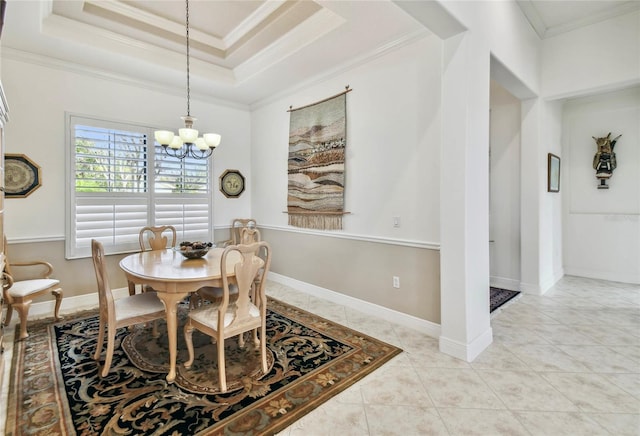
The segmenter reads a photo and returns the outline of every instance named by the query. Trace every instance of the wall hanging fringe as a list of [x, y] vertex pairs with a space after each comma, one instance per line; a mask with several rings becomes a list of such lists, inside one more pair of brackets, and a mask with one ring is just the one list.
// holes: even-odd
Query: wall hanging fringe
[[325, 215], [303, 214], [288, 214], [288, 224], [296, 227], [320, 230], [342, 230], [342, 215]]

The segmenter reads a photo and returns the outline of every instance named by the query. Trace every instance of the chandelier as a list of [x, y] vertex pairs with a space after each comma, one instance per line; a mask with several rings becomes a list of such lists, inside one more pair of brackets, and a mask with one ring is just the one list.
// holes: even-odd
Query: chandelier
[[154, 131], [155, 140], [163, 147], [163, 151], [166, 155], [180, 159], [191, 157], [197, 159], [205, 159], [211, 156], [215, 148], [220, 144], [221, 136], [215, 133], [206, 133], [199, 137], [199, 133], [197, 129], [193, 129], [193, 124], [196, 119], [190, 115], [190, 66], [189, 23], [189, 1], [186, 0], [186, 54], [187, 66], [186, 70], [187, 74], [187, 115], [180, 118], [184, 121], [185, 127], [178, 130], [178, 135], [171, 131], [165, 130]]

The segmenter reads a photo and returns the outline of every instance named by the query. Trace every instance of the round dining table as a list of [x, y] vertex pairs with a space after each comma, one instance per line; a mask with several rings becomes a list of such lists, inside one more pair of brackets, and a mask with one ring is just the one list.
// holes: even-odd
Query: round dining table
[[[205, 286], [222, 287], [221, 266], [221, 258], [224, 248], [212, 248], [203, 258], [188, 259], [176, 250], [170, 249], [146, 251], [129, 255], [123, 258], [119, 264], [130, 283], [151, 286], [165, 307], [170, 360], [169, 365], [169, 372], [165, 379], [170, 383], [174, 381], [176, 376], [177, 336], [177, 306], [184, 298]], [[226, 271], [230, 283], [235, 283], [234, 270], [234, 265], [241, 260], [240, 253], [233, 251], [228, 254]]]

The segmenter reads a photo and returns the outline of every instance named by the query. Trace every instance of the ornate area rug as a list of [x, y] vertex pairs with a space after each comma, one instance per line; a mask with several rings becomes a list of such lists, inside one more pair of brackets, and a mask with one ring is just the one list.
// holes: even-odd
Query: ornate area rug
[[500, 288], [490, 287], [490, 314], [520, 294], [520, 292], [503, 289]]
[[[98, 375], [99, 365], [91, 358], [95, 350], [98, 322], [97, 311], [54, 324], [43, 322], [29, 324], [30, 336], [24, 341], [15, 341], [6, 429], [7, 435], [237, 435], [264, 435], [276, 433], [400, 353], [400, 349], [277, 300], [270, 298], [267, 325], [268, 334], [269, 370], [265, 375], [260, 368], [259, 354], [249, 333], [244, 348], [240, 348], [235, 338], [226, 341], [228, 393], [220, 393], [217, 386], [216, 346], [204, 335], [194, 331], [195, 363], [188, 371], [181, 364], [187, 357], [181, 328], [179, 332], [178, 376], [172, 385], [166, 382], [168, 356], [164, 322], [159, 322], [160, 338], [152, 338], [151, 326], [139, 326], [131, 330], [120, 329], [117, 337], [113, 363], [109, 375], [103, 379]], [[179, 307], [180, 321], [185, 320], [187, 305]]]

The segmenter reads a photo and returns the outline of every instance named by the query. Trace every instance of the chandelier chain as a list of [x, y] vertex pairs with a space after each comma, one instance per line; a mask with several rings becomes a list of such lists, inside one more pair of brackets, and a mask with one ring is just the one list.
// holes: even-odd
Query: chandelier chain
[[186, 71], [187, 79], [186, 83], [187, 97], [187, 115], [182, 117], [185, 129], [178, 129], [178, 135], [170, 131], [160, 130], [155, 132], [154, 136], [157, 143], [161, 144], [164, 155], [180, 159], [190, 158], [197, 159], [205, 159], [212, 156], [214, 150], [219, 144], [221, 138], [219, 134], [211, 133], [203, 134], [202, 137], [198, 137], [198, 130], [193, 128], [193, 124], [196, 119], [191, 117], [190, 112], [190, 37], [189, 14], [189, 0], [186, 0], [185, 16], [186, 40]]
[[187, 116], [190, 116], [190, 58], [189, 23], [189, 2], [190, 1], [186, 0], [186, 43], [187, 65]]

